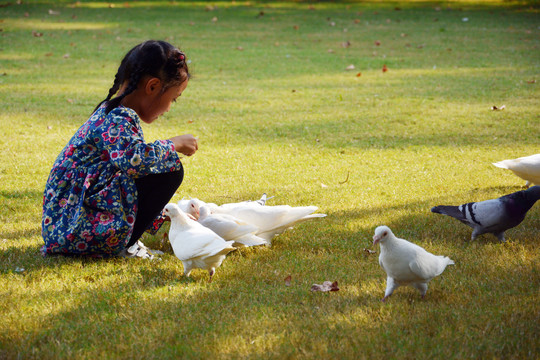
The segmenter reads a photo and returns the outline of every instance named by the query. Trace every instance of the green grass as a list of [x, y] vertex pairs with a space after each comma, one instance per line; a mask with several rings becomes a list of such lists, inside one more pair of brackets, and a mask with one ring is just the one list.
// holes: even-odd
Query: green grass
[[[144, 1], [115, 2], [25, 1], [20, 5], [8, 0], [0, 10], [0, 149], [0, 358], [14, 359], [131, 358], [276, 358], [408, 358], [538, 358], [540, 354], [539, 266], [540, 210], [538, 203], [519, 227], [507, 231], [507, 243], [499, 244], [491, 234], [469, 243], [471, 230], [453, 219], [430, 213], [431, 206], [483, 200], [519, 190], [524, 182], [508, 172], [492, 166], [492, 162], [540, 152], [540, 51], [539, 9], [536, 2], [511, 1], [387, 2], [224, 2]], [[145, 235], [145, 244], [165, 251], [161, 261], [43, 257], [39, 255], [42, 192], [52, 163], [63, 146], [109, 89], [121, 57], [135, 44], [149, 38], [168, 39], [187, 52], [194, 77], [180, 101], [155, 124], [143, 126], [147, 141], [190, 132], [200, 137], [200, 151], [184, 161], [187, 177], [173, 200], [189, 195], [219, 203], [258, 198], [263, 191], [274, 197], [269, 204], [317, 205], [328, 217], [300, 225], [275, 239], [271, 248], [243, 249], [230, 254], [209, 284], [206, 272], [194, 271], [190, 280], [183, 277], [181, 264], [161, 238], [165, 226], [156, 237]], [[374, 228], [381, 224], [432, 252], [450, 256], [457, 264], [432, 282], [424, 301], [414, 289], [401, 288], [384, 304], [385, 275], [376, 256], [367, 254]], [[337, 280], [341, 291], [333, 293], [310, 293], [311, 284]], [[507, 105], [504, 111], [490, 111], [490, 107]], [[286, 276], [292, 275], [291, 287], [284, 284]]]

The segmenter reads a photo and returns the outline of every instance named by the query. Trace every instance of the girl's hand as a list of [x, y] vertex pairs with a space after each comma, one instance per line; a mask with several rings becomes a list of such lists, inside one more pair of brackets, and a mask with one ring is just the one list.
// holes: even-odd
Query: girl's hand
[[183, 154], [187, 156], [193, 155], [198, 149], [197, 138], [190, 134], [186, 134], [184, 135], [176, 136], [168, 140], [173, 141], [176, 151]]

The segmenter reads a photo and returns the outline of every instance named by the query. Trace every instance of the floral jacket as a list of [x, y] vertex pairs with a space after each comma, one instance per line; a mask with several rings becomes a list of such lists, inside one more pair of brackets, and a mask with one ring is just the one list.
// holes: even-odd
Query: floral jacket
[[[139, 117], [134, 110], [121, 106], [112, 110], [109, 114], [105, 114], [105, 105], [102, 105], [76, 132], [72, 138], [56, 159], [45, 187], [43, 203], [42, 234], [45, 244], [42, 249], [42, 254], [77, 254], [114, 255], [124, 249], [131, 236], [137, 212], [137, 194], [135, 179], [150, 174], [170, 172], [182, 169], [182, 165], [173, 143], [168, 140], [159, 140], [148, 144], [144, 140]], [[155, 219], [151, 230], [157, 231], [163, 222], [162, 216]]]

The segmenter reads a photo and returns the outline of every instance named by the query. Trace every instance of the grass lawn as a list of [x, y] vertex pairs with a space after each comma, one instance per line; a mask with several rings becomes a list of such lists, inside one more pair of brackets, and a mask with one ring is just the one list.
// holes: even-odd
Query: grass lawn
[[[523, 189], [524, 181], [490, 163], [540, 152], [540, 19], [537, 1], [360, 2], [154, 1], [1, 1], [0, 14], [0, 359], [142, 358], [223, 359], [253, 358], [440, 359], [456, 358], [539, 359], [540, 353], [539, 259], [540, 205], [533, 207], [522, 224], [506, 233], [507, 242], [500, 245], [491, 234], [470, 242], [471, 229], [453, 219], [430, 213], [431, 206], [485, 200]], [[244, 248], [230, 254], [209, 284], [207, 272], [196, 271], [186, 280], [181, 263], [161, 240], [167, 226], [156, 236], [144, 236], [145, 245], [165, 251], [161, 261], [117, 259], [99, 260], [41, 256], [41, 208], [43, 187], [56, 156], [99, 101], [105, 98], [121, 58], [133, 45], [150, 38], [169, 40], [187, 53], [194, 77], [178, 103], [156, 123], [143, 126], [147, 142], [188, 132], [200, 137], [197, 155], [183, 160], [187, 176], [173, 201], [189, 195], [217, 203], [259, 198], [263, 191], [274, 197], [268, 204], [315, 205], [328, 217], [305, 223], [275, 238], [271, 248]], [[399, 288], [385, 305], [381, 302], [387, 278], [371, 245], [374, 228], [385, 223], [396, 235], [419, 244], [432, 253], [450, 256], [457, 264], [432, 281], [425, 300], [413, 288]], [[330, 293], [310, 292], [311, 284], [337, 280], [341, 290]], [[291, 275], [290, 287], [283, 279]]]

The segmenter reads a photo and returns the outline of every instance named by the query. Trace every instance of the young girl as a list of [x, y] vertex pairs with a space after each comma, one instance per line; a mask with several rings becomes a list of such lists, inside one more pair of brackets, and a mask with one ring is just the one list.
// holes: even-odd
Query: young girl
[[188, 134], [150, 143], [144, 141], [140, 121], [150, 124], [169, 109], [186, 88], [190, 76], [184, 53], [165, 41], [146, 41], [132, 48], [122, 60], [107, 98], [98, 105], [91, 116], [76, 132], [54, 163], [45, 188], [43, 204], [42, 233], [45, 243], [41, 251], [45, 254], [77, 254], [152, 257], [139, 239], [145, 230], [156, 232], [164, 221], [161, 212], [183, 180], [183, 168], [177, 152], [190, 156], [198, 150], [197, 139]]

